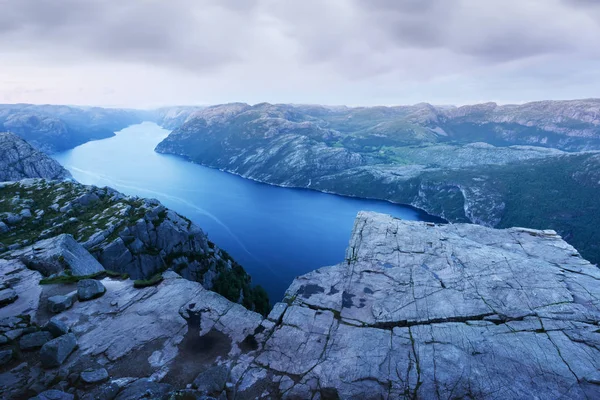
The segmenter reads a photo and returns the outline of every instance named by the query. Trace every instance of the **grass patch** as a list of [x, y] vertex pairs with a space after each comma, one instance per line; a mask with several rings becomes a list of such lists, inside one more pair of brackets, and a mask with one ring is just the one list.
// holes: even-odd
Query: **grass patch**
[[163, 279], [162, 273], [159, 273], [154, 275], [150, 278], [146, 280], [135, 280], [133, 286], [136, 288], [142, 288], [156, 285], [163, 281], [164, 277]]
[[81, 276], [77, 276], [71, 275], [68, 271], [66, 274], [51, 278], [45, 278], [39, 281], [39, 285], [56, 284], [65, 284], [76, 283], [84, 279], [102, 279], [107, 275], [105, 271], [101, 271], [94, 274]]

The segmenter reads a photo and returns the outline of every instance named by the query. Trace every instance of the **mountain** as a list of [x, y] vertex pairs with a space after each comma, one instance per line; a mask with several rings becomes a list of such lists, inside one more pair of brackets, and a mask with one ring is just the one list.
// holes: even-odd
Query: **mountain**
[[70, 177], [70, 173], [57, 162], [43, 153], [35, 149], [25, 141], [16, 135], [9, 133], [0, 133], [0, 182], [5, 181], [13, 181], [28, 178], [41, 178], [62, 180]]
[[196, 112], [201, 110], [206, 107], [196, 106], [173, 106], [169, 107], [165, 107], [150, 111], [151, 118], [148, 118], [167, 129], [175, 129], [185, 123], [189, 117]]
[[271, 104], [263, 103], [252, 106], [240, 103], [209, 107], [189, 115], [185, 122], [157, 146], [156, 152], [179, 155], [197, 163], [275, 185], [309, 188], [329, 192], [410, 204], [453, 222], [472, 222], [493, 227], [523, 226], [541, 229], [555, 229], [593, 262], [600, 262], [598, 239], [600, 223], [594, 223], [600, 212], [596, 199], [600, 190], [600, 182], [595, 173], [599, 166], [600, 134], [600, 99], [569, 101], [550, 101], [501, 106], [491, 103], [460, 107], [438, 107], [427, 104], [397, 107], [362, 107], [358, 108]]
[[[244, 399], [267, 398], [315, 398], [416, 399], [462, 398], [485, 399], [512, 398], [598, 398], [600, 394], [600, 353], [598, 343], [600, 272], [554, 232], [517, 228], [498, 230], [475, 225], [410, 222], [379, 214], [361, 212], [356, 220], [344, 262], [298, 277], [287, 290], [285, 302], [277, 303], [266, 318], [168, 270], [154, 286], [142, 287], [127, 279], [103, 277], [72, 283], [47, 283], [30, 259], [3, 256], [0, 260], [0, 300], [0, 395], [7, 398], [28, 398], [41, 392], [39, 398], [183, 399], [214, 398]], [[64, 298], [69, 300], [62, 310], [49, 312], [48, 305]], [[67, 261], [74, 265], [90, 256], [83, 251]], [[37, 253], [47, 254], [53, 247], [45, 242]], [[89, 287], [98, 289], [94, 298], [87, 297]]]
[[102, 139], [114, 136], [114, 132], [122, 129], [132, 124], [141, 122], [147, 119], [147, 112], [135, 110], [117, 109], [110, 109], [95, 107], [76, 107], [60, 105], [2, 104], [0, 108], [0, 131], [8, 131], [21, 137], [38, 149], [48, 153], [63, 151], [75, 147], [88, 141]]

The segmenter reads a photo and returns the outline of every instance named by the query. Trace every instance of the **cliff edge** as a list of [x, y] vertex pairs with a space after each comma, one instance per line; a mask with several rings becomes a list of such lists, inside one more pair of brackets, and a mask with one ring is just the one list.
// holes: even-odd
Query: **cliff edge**
[[390, 399], [403, 398], [466, 398], [489, 399], [514, 398], [598, 398], [600, 394], [600, 346], [599, 325], [600, 271], [553, 232], [516, 228], [501, 230], [466, 224], [441, 225], [404, 221], [380, 214], [361, 211], [357, 218], [344, 262], [298, 277], [291, 285], [283, 302], [277, 303], [266, 319], [169, 270], [158, 285], [137, 289], [128, 280], [102, 279], [106, 292], [94, 300], [78, 301], [56, 315], [47, 313], [49, 296], [74, 290], [60, 285], [37, 285], [42, 276], [15, 259], [0, 260], [4, 289], [14, 291], [0, 311], [3, 348], [15, 351], [23, 342], [22, 332], [47, 332], [49, 322], [64, 324], [63, 342], [78, 341], [59, 367], [41, 368], [34, 352], [13, 358], [0, 371], [0, 393], [8, 397], [51, 389], [85, 398], [137, 399], [142, 398], [200, 398], [205, 395], [223, 398], [303, 398], [321, 399], [344, 398]]

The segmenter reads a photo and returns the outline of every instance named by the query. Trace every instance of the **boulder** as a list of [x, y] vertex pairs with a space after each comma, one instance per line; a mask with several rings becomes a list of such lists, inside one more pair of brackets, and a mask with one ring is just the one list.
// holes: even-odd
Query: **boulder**
[[80, 301], [84, 301], [96, 298], [101, 296], [105, 293], [106, 289], [103, 284], [99, 281], [94, 279], [85, 279], [78, 282], [77, 287], [77, 294]]
[[104, 271], [104, 267], [82, 246], [70, 235], [66, 234], [60, 234], [62, 235], [39, 241], [32, 245], [13, 252], [13, 257], [18, 257], [31, 269], [37, 270], [46, 276], [57, 274], [68, 271], [75, 276], [86, 276], [95, 274]]
[[210, 394], [219, 393], [224, 390], [229, 371], [225, 365], [221, 365], [210, 368], [200, 374], [194, 379], [193, 385], [201, 394]]
[[52, 313], [59, 313], [70, 308], [73, 304], [74, 300], [74, 296], [66, 295], [57, 295], [47, 298], [48, 310]]
[[75, 335], [73, 333], [69, 333], [49, 341], [43, 345], [40, 354], [40, 358], [43, 368], [52, 368], [60, 366], [75, 349], [77, 342]]
[[72, 400], [74, 399], [74, 395], [62, 391], [56, 390], [48, 390], [43, 392], [32, 398], [30, 399], [33, 400]]
[[1, 350], [0, 353], [0, 366], [4, 365], [11, 361], [13, 357], [13, 351], [12, 349], [8, 349], [6, 350]]
[[44, 329], [51, 333], [55, 338], [63, 335], [68, 333], [69, 329], [65, 323], [60, 320], [56, 318], [53, 318], [49, 321], [48, 321], [44, 327]]
[[106, 381], [109, 377], [108, 371], [104, 368], [99, 368], [101, 369], [83, 371], [80, 375], [81, 380], [85, 383], [90, 384], [94, 384]]
[[31, 333], [22, 336], [19, 342], [19, 348], [24, 351], [28, 351], [36, 349], [42, 347], [44, 344], [53, 339], [52, 333], [45, 331], [39, 331]]
[[139, 379], [129, 385], [122, 391], [118, 395], [115, 400], [130, 400], [153, 399], [160, 399], [167, 395], [172, 389], [171, 385], [162, 383], [154, 382], [148, 379]]
[[5, 288], [7, 289], [0, 290], [0, 307], [13, 303], [18, 298], [18, 294], [14, 290], [10, 288]]

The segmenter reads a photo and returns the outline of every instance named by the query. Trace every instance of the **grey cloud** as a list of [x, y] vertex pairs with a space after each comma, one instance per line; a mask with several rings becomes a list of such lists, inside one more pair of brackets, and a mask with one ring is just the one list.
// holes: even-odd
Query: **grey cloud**
[[[120, 61], [140, 61], [201, 70], [226, 64], [237, 59], [236, 51], [230, 47], [235, 44], [233, 32], [243, 31], [243, 25], [231, 26], [214, 19], [215, 14], [227, 20], [229, 15], [233, 21], [240, 16], [232, 16], [238, 9], [232, 0], [223, 2], [213, 1], [199, 3], [192, 0], [146, 1], [88, 0], [5, 0], [1, 3], [0, 26], [0, 47], [14, 49], [33, 49], [41, 52], [58, 49], [78, 55], [105, 58]], [[252, 2], [247, 2], [244, 10], [250, 10]]]
[[[275, 87], [272, 76], [278, 76], [281, 82], [327, 76], [350, 82], [363, 81], [389, 75], [398, 81], [411, 82], [464, 73], [473, 68], [494, 68], [511, 63], [527, 62], [534, 57], [557, 57], [565, 59], [598, 59], [596, 42], [600, 28], [591, 28], [589, 7], [600, 2], [593, 0], [253, 0], [0, 0], [0, 52], [22, 54], [41, 58], [40, 65], [63, 62], [74, 65], [78, 61], [101, 65], [106, 62], [161, 66], [168, 73], [178, 74], [182, 69], [204, 79], [232, 69], [244, 85], [250, 73], [254, 82], [262, 80]], [[286, 69], [294, 70], [299, 76], [291, 76]]]

